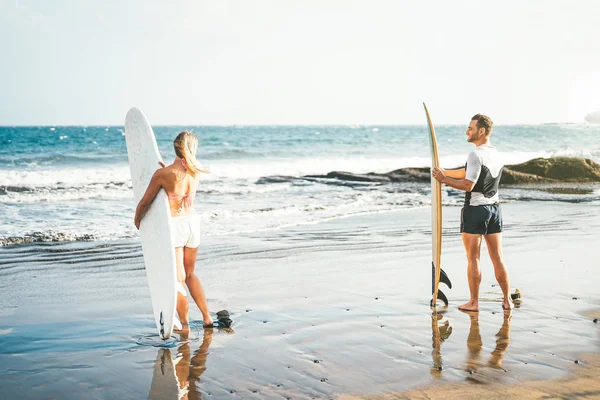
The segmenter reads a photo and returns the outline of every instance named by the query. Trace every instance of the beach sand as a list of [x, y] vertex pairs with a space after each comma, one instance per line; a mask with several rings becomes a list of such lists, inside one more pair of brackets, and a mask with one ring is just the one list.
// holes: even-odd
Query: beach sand
[[[481, 311], [474, 315], [456, 310], [468, 297], [465, 256], [458, 230], [459, 207], [444, 207], [442, 267], [453, 281], [453, 288], [444, 290], [451, 302], [448, 308], [439, 307], [435, 316], [428, 306], [431, 288], [430, 210], [425, 208], [356, 216], [250, 234], [206, 237], [200, 247], [197, 270], [207, 292], [211, 312], [228, 309], [234, 321], [231, 331], [194, 329], [169, 349], [139, 344], [157, 342], [139, 241], [47, 243], [0, 247], [0, 398], [40, 399], [241, 398], [261, 399], [360, 398], [377, 399], [414, 398], [572, 398], [600, 396], [600, 324], [592, 321], [600, 316], [597, 249], [600, 226], [600, 205], [587, 203], [523, 202], [503, 204], [505, 222], [504, 251], [513, 287], [524, 293], [520, 306], [507, 315], [501, 309], [500, 294], [484, 245], [482, 255]], [[190, 306], [192, 321], [201, 318], [197, 307]]]

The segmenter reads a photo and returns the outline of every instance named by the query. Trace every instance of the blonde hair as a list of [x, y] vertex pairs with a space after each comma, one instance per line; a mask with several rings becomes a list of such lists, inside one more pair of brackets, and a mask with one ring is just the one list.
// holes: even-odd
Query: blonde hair
[[173, 143], [175, 152], [178, 157], [185, 160], [187, 171], [194, 177], [199, 173], [207, 173], [208, 171], [200, 166], [199, 162], [196, 160], [196, 156], [198, 145], [198, 140], [195, 135], [188, 131], [182, 131], [175, 139]]

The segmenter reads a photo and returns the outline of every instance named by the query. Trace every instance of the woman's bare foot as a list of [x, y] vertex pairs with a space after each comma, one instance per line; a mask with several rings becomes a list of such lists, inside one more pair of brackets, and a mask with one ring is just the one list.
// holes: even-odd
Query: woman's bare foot
[[205, 328], [212, 328], [214, 323], [214, 322], [210, 316], [209, 317], [204, 319], [203, 326]]
[[464, 311], [468, 311], [477, 312], [479, 311], [478, 304], [478, 303], [479, 302], [470, 300], [470, 301], [458, 307], [459, 310]]

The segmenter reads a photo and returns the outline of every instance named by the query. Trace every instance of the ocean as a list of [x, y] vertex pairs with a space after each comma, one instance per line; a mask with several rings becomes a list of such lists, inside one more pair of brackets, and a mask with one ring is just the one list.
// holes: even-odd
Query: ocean
[[[202, 177], [194, 205], [201, 218], [203, 235], [212, 236], [251, 232], [312, 223], [359, 214], [424, 207], [429, 205], [430, 189], [428, 184], [388, 184], [361, 182], [344, 182], [333, 179], [301, 179], [307, 175], [323, 175], [335, 170], [358, 173], [377, 172], [382, 173], [405, 167], [421, 167], [430, 165], [427, 126], [155, 126], [154, 130], [160, 151], [167, 164], [175, 158], [171, 140], [183, 129], [191, 130], [200, 138], [198, 160], [211, 171]], [[123, 126], [70, 126], [4, 127], [0, 130], [0, 245], [30, 242], [61, 241], [102, 241], [135, 238], [138, 234], [133, 224], [134, 205]], [[491, 141], [504, 155], [506, 164], [520, 163], [537, 157], [564, 156], [586, 157], [600, 163], [600, 125], [534, 125], [496, 126]], [[436, 126], [442, 167], [455, 167], [463, 164], [472, 145], [466, 142], [465, 126]], [[500, 193], [503, 201], [527, 201], [531, 200], [585, 202], [599, 202], [600, 196], [597, 186], [582, 194], [549, 193], [532, 188], [502, 188]], [[462, 201], [462, 194], [444, 187], [444, 205], [459, 205]]]

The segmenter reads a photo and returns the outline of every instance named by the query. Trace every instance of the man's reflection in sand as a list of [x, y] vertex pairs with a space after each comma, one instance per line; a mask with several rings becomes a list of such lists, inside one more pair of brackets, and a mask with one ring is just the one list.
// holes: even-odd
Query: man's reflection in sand
[[473, 373], [479, 370], [482, 347], [483, 344], [480, 333], [479, 318], [479, 312], [475, 312], [461, 311], [469, 315], [470, 319], [470, 328], [467, 340], [468, 357], [465, 369], [468, 372]]
[[510, 322], [512, 314], [510, 311], [505, 311], [503, 323], [500, 329], [496, 335], [497, 339], [495, 349], [492, 351], [490, 359], [488, 362], [489, 365], [496, 368], [502, 368], [502, 361], [504, 357], [506, 351], [509, 346], [510, 342]]
[[441, 343], [445, 341], [452, 333], [452, 328], [449, 324], [448, 320], [444, 321], [440, 326], [440, 322], [443, 318], [443, 314], [435, 311], [432, 315], [432, 352], [433, 366], [431, 369], [431, 374], [440, 378], [443, 367], [443, 362], [441, 354]]
[[[193, 341], [189, 341], [190, 332], [189, 329], [185, 331], [179, 331], [180, 337], [180, 341], [186, 341], [177, 350], [176, 358], [173, 361], [171, 349], [166, 348], [162, 348], [158, 351], [158, 355], [155, 362], [152, 382], [148, 398], [154, 400], [170, 399], [189, 400], [194, 400], [201, 399], [202, 395], [199, 389], [199, 383], [201, 375], [206, 371], [206, 364], [209, 347], [212, 341], [214, 329], [204, 329], [203, 334], [202, 343], [199, 348], [192, 353], [191, 346], [197, 342]], [[196, 333], [192, 330], [192, 334]]]
[[[480, 333], [479, 316], [479, 312], [470, 312], [462, 311], [470, 316], [470, 328], [467, 342], [468, 354], [468, 358], [465, 369], [467, 372], [474, 373], [478, 371], [481, 365], [481, 353], [483, 344]], [[506, 310], [504, 314], [503, 324], [496, 335], [497, 339], [495, 349], [491, 352], [491, 356], [488, 362], [489, 366], [500, 369], [502, 368], [502, 361], [506, 351], [509, 346], [510, 338], [510, 330], [511, 310]]]

